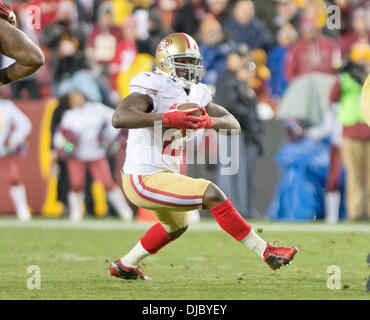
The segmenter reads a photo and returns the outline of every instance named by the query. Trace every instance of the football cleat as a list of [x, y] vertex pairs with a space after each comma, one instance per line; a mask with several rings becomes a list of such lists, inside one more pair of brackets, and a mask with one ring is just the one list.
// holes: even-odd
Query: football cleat
[[264, 261], [268, 264], [270, 268], [274, 270], [278, 269], [283, 266], [289, 265], [294, 258], [295, 255], [298, 251], [297, 247], [278, 247], [273, 245], [269, 242], [267, 242], [267, 245], [263, 255], [264, 259]]
[[141, 269], [140, 271], [140, 264], [137, 268], [125, 266], [118, 260], [116, 261], [111, 263], [109, 267], [109, 269], [111, 276], [113, 276], [121, 278], [127, 280], [152, 280], [152, 279], [145, 275]]

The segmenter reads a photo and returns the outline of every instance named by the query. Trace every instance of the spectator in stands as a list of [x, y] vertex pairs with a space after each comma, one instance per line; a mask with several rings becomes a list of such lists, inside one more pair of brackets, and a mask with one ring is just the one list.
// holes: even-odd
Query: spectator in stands
[[229, 0], [207, 0], [208, 8], [208, 12], [214, 16], [222, 26], [231, 18], [230, 6], [228, 6], [229, 2]]
[[[234, 204], [237, 209], [244, 217], [253, 218], [258, 218], [259, 216], [255, 207], [255, 169], [257, 156], [263, 152], [261, 140], [262, 127], [257, 115], [257, 98], [253, 89], [247, 85], [250, 76], [250, 70], [254, 70], [255, 66], [242, 51], [231, 51], [227, 57], [227, 69], [221, 74], [216, 83], [216, 91], [215, 102], [226, 107], [236, 117], [240, 124], [242, 131], [239, 137], [239, 169], [237, 173], [233, 175], [225, 175], [219, 178], [219, 184]], [[226, 146], [221, 145], [227, 141], [221, 139], [219, 147], [228, 150], [232, 144], [230, 140], [232, 138], [228, 137]], [[233, 149], [230, 154], [235, 154]]]
[[370, 26], [367, 25], [367, 13], [365, 8], [360, 7], [354, 10], [352, 14], [351, 24], [352, 28], [347, 32], [343, 34], [340, 40], [341, 51], [343, 57], [347, 57], [350, 51], [353, 44], [361, 40], [366, 41], [370, 41]]
[[121, 40], [122, 36], [120, 28], [115, 26], [113, 22], [113, 8], [111, 2], [102, 2], [98, 10], [98, 22], [93, 27], [92, 31], [89, 36], [86, 51], [87, 58], [90, 58], [93, 72], [98, 77], [102, 72], [108, 68], [109, 64], [113, 59], [116, 51], [117, 43]]
[[180, 7], [180, 1], [182, 4], [182, 1], [176, 0], [158, 0], [157, 3], [157, 7], [159, 15], [160, 15], [161, 25], [166, 34], [170, 34], [174, 32], [166, 32], [169, 30], [173, 30], [173, 23], [175, 18], [176, 12]]
[[103, 97], [97, 80], [91, 73], [89, 69], [85, 68], [75, 72], [72, 76], [61, 81], [56, 88], [56, 92], [57, 96], [62, 96], [68, 92], [72, 88], [76, 88], [81, 92], [91, 101], [98, 102], [102, 102]]
[[271, 33], [267, 27], [262, 21], [255, 17], [254, 5], [252, 1], [248, 0], [238, 0], [234, 5], [232, 18], [227, 21], [224, 26], [225, 30], [236, 43], [237, 45], [242, 44], [246, 44], [249, 50], [261, 48], [267, 51], [270, 49], [273, 44], [273, 38]]
[[221, 25], [213, 15], [207, 13], [200, 26], [200, 34], [199, 49], [203, 59], [203, 63], [206, 72], [201, 82], [211, 85], [215, 85], [218, 77], [226, 68], [226, 59], [227, 55], [232, 49], [236, 49], [235, 43], [228, 40], [223, 30]]
[[22, 183], [18, 166], [14, 158], [20, 156], [25, 153], [25, 140], [31, 131], [32, 125], [27, 116], [22, 112], [9, 100], [0, 99], [0, 174], [3, 179], [9, 186], [9, 194], [14, 205], [16, 215], [20, 220], [27, 221], [31, 219], [31, 215], [29, 211], [25, 187]]
[[203, 18], [205, 14], [207, 9], [205, 0], [188, 0], [176, 13], [173, 25], [173, 29], [177, 32], [183, 32], [193, 36], [197, 31], [199, 27], [200, 23]]
[[122, 28], [123, 39], [118, 43], [114, 58], [111, 64], [111, 72], [112, 78], [111, 80], [112, 88], [120, 94], [121, 98], [126, 96], [129, 92], [128, 86], [132, 77], [141, 72], [146, 71], [151, 71], [153, 59], [149, 54], [139, 54], [138, 45], [137, 22], [136, 18], [132, 15], [131, 15], [126, 18]]
[[143, 39], [137, 39], [138, 51], [141, 53], [147, 53], [154, 57], [156, 52], [157, 46], [161, 39], [163, 39], [166, 35], [176, 32], [170, 28], [165, 29], [162, 25], [161, 20], [161, 16], [156, 8], [152, 8], [148, 11], [147, 24], [146, 22], [147, 28], [147, 34], [148, 32], [147, 38]]
[[42, 36], [41, 42], [53, 50], [52, 51], [50, 66], [53, 71], [53, 79], [55, 84], [67, 77], [69, 77], [76, 71], [86, 67], [85, 51], [85, 44], [88, 31], [86, 24], [79, 21], [78, 18], [77, 8], [74, 2], [64, 0], [60, 2], [57, 14], [57, 21], [44, 29]]
[[79, 20], [90, 25], [91, 25], [97, 22], [98, 20], [99, 12], [98, 14], [100, 4], [104, 2], [109, 2], [105, 0], [87, 0], [89, 1], [83, 0], [75, 0], [77, 7], [78, 12]]
[[311, 72], [321, 72], [331, 74], [339, 67], [341, 63], [340, 48], [336, 41], [329, 37], [322, 35], [321, 30], [314, 19], [303, 18], [300, 24], [300, 31], [301, 39], [296, 42], [289, 50], [286, 56], [285, 66], [287, 79], [291, 81], [304, 74]]
[[[365, 211], [363, 207], [364, 199], [366, 201], [368, 217], [370, 218], [370, 172], [369, 168], [370, 158], [370, 129], [366, 122], [361, 110], [360, 101], [362, 86], [370, 70], [370, 45], [367, 43], [357, 43], [352, 46], [350, 54], [350, 59], [346, 65], [342, 69], [340, 81], [334, 85], [332, 96], [336, 96], [339, 103], [339, 118], [342, 125], [342, 131], [343, 139], [341, 149], [342, 160], [346, 171], [346, 190], [347, 214], [349, 220], [356, 220], [360, 219]], [[367, 186], [367, 194], [365, 194], [364, 187], [364, 182]]]
[[[339, 26], [334, 27], [330, 23], [339, 23], [338, 16], [333, 22], [328, 15], [327, 9], [327, 5], [326, 1], [322, 0], [311, 0], [306, 2], [303, 8], [302, 14], [302, 18], [311, 19], [315, 21], [316, 25], [320, 28], [323, 35], [330, 37], [338, 41], [340, 36]], [[331, 10], [330, 13], [331, 15]]]
[[248, 77], [248, 83], [254, 90], [257, 96], [259, 101], [262, 102], [269, 103], [270, 97], [270, 93], [268, 85], [268, 82], [270, 78], [270, 71], [266, 66], [267, 60], [267, 56], [266, 52], [262, 49], [255, 49], [250, 51], [250, 55], [254, 64], [255, 64], [255, 68], [249, 71], [250, 77]]
[[[39, 15], [40, 20], [40, 24], [42, 29], [45, 28], [56, 21], [60, 0], [32, 0], [30, 1], [23, 1], [23, 3], [17, 3], [18, 6], [19, 4], [19, 9], [21, 10], [24, 15], [28, 15], [27, 12], [31, 8], [29, 7], [35, 6], [39, 9], [40, 17]], [[33, 31], [36, 32], [40, 32], [41, 30], [34, 29]], [[16, 5], [16, 4], [12, 4], [12, 7]]]
[[294, 0], [274, 0], [275, 4], [276, 15], [273, 20], [274, 27], [273, 32], [276, 37], [278, 37], [278, 33], [282, 27], [288, 24], [293, 26], [295, 30], [299, 30], [299, 24], [301, 17], [301, 12], [298, 7]]
[[118, 75], [125, 72], [129, 69], [135, 58], [138, 52], [137, 42], [137, 23], [136, 19], [133, 15], [129, 15], [126, 19], [124, 23], [121, 28], [122, 40], [118, 44], [116, 49], [115, 54], [110, 67], [112, 76], [112, 85], [114, 89], [118, 90], [117, 79]]
[[285, 73], [284, 62], [286, 58], [286, 55], [290, 47], [296, 42], [298, 38], [298, 34], [294, 28], [291, 24], [286, 24], [281, 27], [277, 33], [277, 37], [278, 45], [269, 52], [268, 57], [267, 66], [270, 71], [271, 76], [268, 82], [270, 93], [272, 98], [278, 100], [282, 97], [288, 85], [287, 77]]
[[340, 11], [340, 22], [341, 24], [340, 28], [340, 32], [342, 35], [349, 31], [351, 27], [351, 13], [355, 6], [352, 0], [333, 0], [333, 4], [339, 7]]

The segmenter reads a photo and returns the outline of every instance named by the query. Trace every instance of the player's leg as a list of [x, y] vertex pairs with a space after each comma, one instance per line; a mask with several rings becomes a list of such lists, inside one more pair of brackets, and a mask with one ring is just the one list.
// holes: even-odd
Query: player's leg
[[341, 154], [342, 158], [346, 171], [346, 192], [347, 210], [348, 220], [358, 220], [361, 216], [363, 212], [363, 208], [364, 192], [363, 187], [364, 169], [367, 169], [363, 159], [365, 158], [363, 149], [362, 149], [360, 140], [345, 138], [344, 137], [341, 149]]
[[189, 211], [179, 211], [165, 210], [155, 211], [157, 217], [159, 222], [153, 225], [140, 239], [133, 249], [120, 259], [119, 258], [120, 267], [125, 266], [133, 268], [137, 268], [144, 259], [149, 256], [156, 253], [165, 246], [178, 238], [187, 230], [189, 223]]
[[[195, 179], [181, 175], [165, 172], [149, 176], [145, 176], [123, 175], [123, 188], [128, 198], [137, 206], [152, 209], [158, 211], [169, 209], [178, 210], [176, 211], [190, 209], [189, 205], [204, 208], [210, 210], [214, 217], [221, 227], [238, 241], [240, 241], [253, 250], [258, 254], [268, 263], [271, 268], [275, 269], [290, 262], [298, 250], [294, 247], [288, 248], [277, 248], [264, 241], [253, 231], [251, 226], [245, 221], [233, 206], [231, 202], [219, 188], [214, 184], [204, 179]], [[140, 241], [133, 250], [136, 254], [139, 260], [144, 258], [150, 253], [149, 250], [155, 252], [170, 242], [171, 238], [161, 224], [158, 224], [149, 229], [144, 239], [150, 239], [159, 246], [153, 249], [144, 248], [146, 242]], [[176, 194], [172, 193], [176, 189]], [[185, 223], [183, 227], [188, 226]]]
[[69, 158], [67, 161], [68, 174], [70, 183], [70, 190], [68, 194], [68, 198], [69, 210], [70, 214], [69, 216], [72, 221], [79, 221], [83, 219], [83, 211], [84, 193], [83, 191], [85, 186], [86, 172], [86, 162], [82, 161], [75, 158]]
[[363, 84], [361, 96], [361, 109], [364, 116], [367, 124], [370, 125], [370, 74], [369, 74], [366, 79], [364, 84]]
[[339, 213], [341, 196], [340, 191], [340, 181], [342, 169], [342, 165], [340, 155], [340, 151], [339, 147], [335, 145], [331, 145], [330, 152], [330, 165], [328, 177], [326, 182], [325, 203], [325, 219], [327, 223], [337, 223], [339, 218]]
[[118, 260], [110, 265], [110, 271], [113, 276], [117, 276], [126, 279], [135, 279], [138, 277], [142, 279], [149, 279], [139, 270], [138, 266], [143, 259], [149, 255], [157, 252], [169, 243], [176, 239], [186, 230], [189, 223], [189, 210], [202, 208], [202, 196], [210, 182], [204, 179], [194, 179], [183, 175], [166, 172], [159, 172], [161, 173], [147, 176], [123, 175], [123, 188], [125, 193], [129, 200], [137, 206], [153, 210], [158, 218], [159, 222], [152, 226], [143, 236], [133, 249], [120, 260]]
[[18, 167], [16, 163], [12, 158], [8, 157], [0, 157], [0, 171], [5, 180], [7, 181], [10, 186], [9, 190], [9, 194], [11, 198], [14, 205], [17, 217], [21, 220], [26, 221], [31, 220], [31, 215], [29, 211], [25, 188], [21, 181]]
[[367, 142], [364, 142], [366, 150], [365, 162], [366, 170], [365, 169], [366, 175], [367, 195], [367, 215], [370, 220], [370, 143], [369, 141], [365, 141]]
[[222, 229], [231, 235], [234, 239], [243, 243], [247, 247], [255, 252], [273, 269], [277, 269], [284, 265], [289, 264], [294, 257], [298, 250], [296, 247], [276, 247], [266, 242], [256, 234], [251, 225], [248, 224], [234, 207], [232, 203], [218, 187], [214, 184], [210, 183], [205, 192], [203, 198], [203, 208], [210, 210], [210, 211]]
[[109, 164], [106, 158], [102, 158], [97, 160], [96, 160], [89, 163], [89, 168], [91, 172], [94, 179], [101, 182], [104, 186], [107, 191], [107, 196], [108, 200], [112, 205], [121, 218], [125, 220], [131, 220], [133, 216], [133, 213], [131, 208], [128, 204], [122, 192], [120, 187], [114, 182], [110, 169]]

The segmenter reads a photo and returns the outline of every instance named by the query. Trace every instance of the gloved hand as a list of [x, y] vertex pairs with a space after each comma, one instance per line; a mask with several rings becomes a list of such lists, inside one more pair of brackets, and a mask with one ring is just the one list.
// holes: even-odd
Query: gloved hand
[[198, 128], [198, 124], [202, 121], [202, 117], [198, 117], [190, 116], [190, 114], [194, 113], [194, 110], [185, 111], [175, 110], [176, 111], [172, 111], [164, 113], [163, 114], [163, 125], [175, 128], [186, 129], [196, 129]]
[[206, 107], [201, 107], [202, 114], [201, 119], [202, 119], [200, 123], [198, 124], [197, 125], [197, 129], [201, 128], [208, 129], [213, 127], [215, 122], [214, 119], [209, 116], [205, 108]]

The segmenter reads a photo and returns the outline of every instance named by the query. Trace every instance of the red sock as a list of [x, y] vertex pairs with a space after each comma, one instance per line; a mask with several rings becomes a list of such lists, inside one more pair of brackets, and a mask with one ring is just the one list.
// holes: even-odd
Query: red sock
[[166, 232], [162, 226], [161, 223], [157, 223], [150, 228], [140, 240], [142, 245], [145, 250], [152, 254], [156, 253], [158, 251], [166, 245], [173, 240], [175, 240], [175, 238], [171, 238]]
[[228, 199], [220, 204], [210, 209], [210, 211], [222, 229], [228, 233], [238, 241], [240, 241], [246, 237], [252, 228], [252, 226], [247, 223], [233, 206], [232, 202]]

